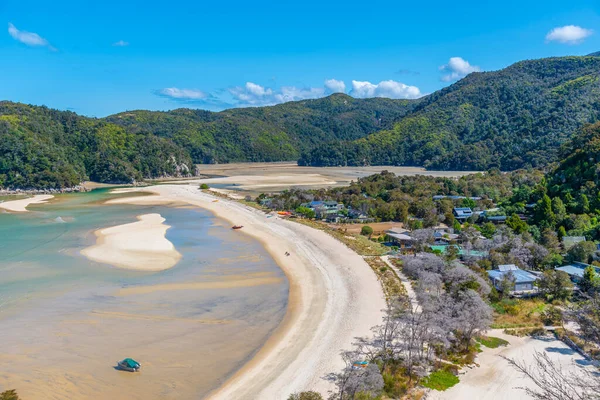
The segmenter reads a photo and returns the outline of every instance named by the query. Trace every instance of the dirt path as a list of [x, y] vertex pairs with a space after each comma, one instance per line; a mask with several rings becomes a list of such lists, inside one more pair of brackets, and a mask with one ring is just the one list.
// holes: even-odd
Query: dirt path
[[389, 260], [389, 256], [382, 256], [381, 258], [397, 275], [401, 281], [406, 291], [410, 301], [413, 311], [420, 312], [420, 306], [417, 299], [416, 293], [413, 288], [411, 282], [406, 275]]

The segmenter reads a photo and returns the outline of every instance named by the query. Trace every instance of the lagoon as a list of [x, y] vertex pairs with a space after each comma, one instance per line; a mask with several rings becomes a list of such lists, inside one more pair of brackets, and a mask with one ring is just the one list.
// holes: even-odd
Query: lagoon
[[[89, 193], [61, 195], [48, 204], [29, 206], [31, 212], [22, 214], [0, 213], [0, 389], [16, 388], [23, 398], [34, 399], [94, 398], [131, 399], [153, 398], [174, 399], [200, 398], [221, 383], [252, 357], [282, 320], [286, 310], [289, 285], [283, 273], [259, 242], [239, 232], [232, 232], [228, 224], [199, 208], [154, 206], [104, 205], [104, 200], [117, 197], [102, 188]], [[165, 236], [183, 256], [172, 269], [153, 273], [126, 270], [90, 261], [79, 253], [82, 249], [95, 243], [95, 230], [136, 221], [136, 215], [159, 213], [171, 227]], [[142, 371], [137, 374], [116, 371], [112, 368], [117, 360], [131, 356], [142, 363]]]

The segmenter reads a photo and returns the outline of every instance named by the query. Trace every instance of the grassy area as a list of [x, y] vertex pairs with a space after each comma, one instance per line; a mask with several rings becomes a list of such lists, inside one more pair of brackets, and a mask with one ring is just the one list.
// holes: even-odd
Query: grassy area
[[364, 256], [380, 256], [385, 254], [390, 250], [382, 244], [369, 240], [367, 237], [360, 235], [345, 233], [337, 229], [331, 227], [325, 223], [317, 221], [302, 219], [295, 219], [295, 221], [303, 224], [326, 232], [343, 243], [357, 253]]
[[377, 276], [381, 284], [387, 299], [394, 297], [404, 297], [408, 303], [408, 296], [404, 287], [395, 272], [390, 268], [378, 257], [369, 257], [364, 259], [371, 267]]
[[452, 373], [448, 371], [444, 370], [439, 370], [433, 372], [428, 376], [421, 381], [422, 386], [439, 391], [443, 391], [459, 383], [459, 378]]
[[497, 348], [501, 346], [505, 346], [509, 344], [509, 342], [503, 339], [495, 337], [488, 336], [484, 336], [479, 338], [478, 337], [477, 341], [486, 347], [491, 348]]
[[541, 315], [548, 305], [541, 299], [504, 299], [491, 305], [494, 310], [494, 321], [491, 326], [493, 329], [530, 327], [534, 327], [543, 326]]

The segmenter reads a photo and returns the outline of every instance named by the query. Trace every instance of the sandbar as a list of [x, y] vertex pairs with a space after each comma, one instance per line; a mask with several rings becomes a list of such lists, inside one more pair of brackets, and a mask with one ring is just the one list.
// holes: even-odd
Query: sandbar
[[54, 197], [53, 195], [36, 195], [29, 198], [0, 202], [0, 208], [8, 211], [15, 212], [28, 212], [27, 207], [31, 204], [41, 204], [45, 203], [50, 199]]
[[94, 261], [121, 268], [145, 271], [159, 271], [171, 268], [180, 260], [181, 256], [174, 246], [165, 236], [166, 232], [171, 226], [164, 224], [165, 219], [158, 213], [139, 215], [137, 222], [101, 229], [95, 232], [97, 239], [96, 244], [82, 250], [81, 254]]

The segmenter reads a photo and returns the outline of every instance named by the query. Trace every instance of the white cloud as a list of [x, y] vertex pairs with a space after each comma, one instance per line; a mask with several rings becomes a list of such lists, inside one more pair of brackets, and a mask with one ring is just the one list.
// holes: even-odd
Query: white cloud
[[593, 34], [592, 30], [581, 28], [583, 27], [572, 25], [566, 25], [568, 26], [559, 27], [552, 29], [546, 36], [546, 42], [555, 41], [567, 44], [577, 44], [582, 43], [585, 39]]
[[165, 88], [158, 91], [159, 95], [171, 98], [177, 100], [201, 100], [206, 98], [207, 94], [199, 90], [193, 89], [183, 89], [173, 87], [169, 88]]
[[51, 50], [55, 51], [56, 49], [50, 45], [50, 43], [44, 38], [35, 33], [23, 31], [21, 31], [15, 27], [12, 23], [8, 23], [8, 34], [16, 40], [29, 46], [36, 46], [47, 47]]
[[374, 84], [367, 81], [360, 81], [352, 80], [352, 89], [350, 93], [353, 97], [362, 98], [379, 97], [383, 97], [395, 99], [413, 99], [421, 97], [422, 95], [419, 88], [415, 86], [410, 86], [403, 83], [391, 80], [383, 81], [378, 84]]
[[123, 40], [120, 40], [114, 43], [113, 42], [113, 46], [118, 47], [124, 47], [129, 45], [129, 43]]
[[229, 89], [229, 92], [237, 102], [239, 106], [257, 106], [272, 105], [290, 101], [294, 101], [306, 99], [311, 99], [321, 97], [325, 94], [324, 88], [299, 88], [292, 86], [287, 86], [281, 87], [278, 91], [270, 88], [267, 88], [252, 82], [248, 82], [242, 87], [238, 86]]
[[480, 71], [480, 67], [471, 65], [469, 62], [460, 57], [452, 57], [447, 64], [440, 66], [440, 71], [450, 72], [449, 73], [441, 77], [441, 81], [453, 81], [464, 77], [471, 73]]
[[345, 83], [342, 81], [334, 79], [327, 79], [329, 80], [325, 80], [324, 84], [325, 88], [325, 92], [328, 94], [337, 93], [345, 93], [346, 87]]

